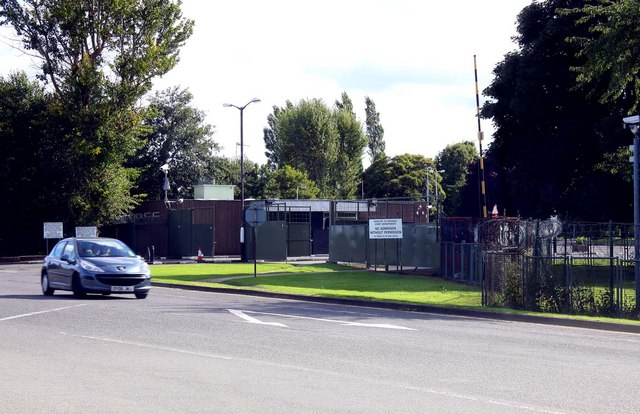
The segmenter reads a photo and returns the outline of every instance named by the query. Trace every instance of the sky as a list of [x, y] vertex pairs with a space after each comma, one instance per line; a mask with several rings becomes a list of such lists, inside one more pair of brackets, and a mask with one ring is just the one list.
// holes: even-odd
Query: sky
[[[262, 101], [250, 104], [244, 111], [244, 153], [246, 158], [263, 165], [266, 161], [263, 137], [263, 129], [274, 106], [284, 106], [287, 100], [295, 104], [304, 99], [320, 98], [330, 107], [346, 92], [352, 100], [357, 117], [365, 130], [365, 96], [373, 100], [380, 115], [387, 155], [392, 156], [408, 153], [434, 157], [448, 145], [467, 140], [477, 143], [477, 131], [474, 60], [477, 55], [478, 81], [480, 92], [490, 84], [494, 67], [507, 53], [517, 49], [511, 38], [516, 34], [516, 15], [533, 0], [469, 0], [447, 1], [417, 0], [327, 0], [323, 1], [279, 0], [210, 1], [182, 0], [183, 17], [195, 20], [194, 32], [181, 51], [178, 66], [154, 83], [157, 90], [175, 86], [188, 89], [194, 95], [193, 106], [205, 112], [207, 122], [215, 127], [214, 140], [222, 146], [221, 154], [233, 158], [239, 157], [240, 115], [238, 109], [222, 106], [227, 102], [241, 107], [256, 97]], [[17, 69], [33, 70], [34, 62], [6, 45], [6, 39], [0, 38], [1, 75]], [[483, 150], [489, 145], [493, 129], [489, 119], [481, 123], [485, 135]], [[365, 167], [370, 163], [366, 155], [363, 159]], [[480, 95], [481, 105], [486, 98]]]

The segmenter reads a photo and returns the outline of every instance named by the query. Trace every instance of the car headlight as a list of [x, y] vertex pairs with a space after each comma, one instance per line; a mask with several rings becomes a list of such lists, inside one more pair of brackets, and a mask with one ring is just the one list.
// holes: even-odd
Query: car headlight
[[83, 260], [80, 261], [80, 266], [85, 270], [92, 272], [104, 272], [104, 270], [90, 262]]
[[150, 276], [150, 270], [149, 266], [146, 262], [142, 262], [140, 266], [140, 271], [145, 274], [149, 276]]

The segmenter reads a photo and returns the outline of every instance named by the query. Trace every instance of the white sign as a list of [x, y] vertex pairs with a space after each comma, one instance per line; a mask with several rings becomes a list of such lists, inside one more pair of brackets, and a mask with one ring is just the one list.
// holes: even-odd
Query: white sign
[[45, 239], [59, 239], [63, 238], [63, 222], [43, 222], [43, 233]]
[[76, 237], [97, 237], [97, 227], [93, 226], [88, 226], [84, 227], [76, 227], [75, 229], [76, 233]]
[[403, 235], [402, 220], [400, 219], [369, 219], [369, 239], [402, 239]]

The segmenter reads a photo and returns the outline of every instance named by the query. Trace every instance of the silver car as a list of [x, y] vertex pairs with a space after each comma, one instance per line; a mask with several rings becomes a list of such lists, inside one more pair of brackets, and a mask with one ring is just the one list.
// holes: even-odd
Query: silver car
[[151, 284], [150, 268], [144, 260], [138, 256], [125, 244], [117, 239], [105, 238], [72, 238], [62, 239], [45, 258], [41, 273], [41, 283], [43, 295], [53, 295], [55, 290], [61, 290], [72, 291], [75, 297], [82, 297], [89, 293], [95, 293], [107, 295], [114, 293], [134, 294], [136, 298], [143, 299], [147, 297]]

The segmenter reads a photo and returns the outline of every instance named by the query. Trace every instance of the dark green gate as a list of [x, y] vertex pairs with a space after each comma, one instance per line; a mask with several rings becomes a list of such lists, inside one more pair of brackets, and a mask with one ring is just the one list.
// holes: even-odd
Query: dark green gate
[[201, 219], [194, 223], [194, 209], [180, 209], [169, 211], [168, 254], [169, 257], [188, 257], [197, 256], [199, 249], [207, 256], [215, 254], [214, 248], [215, 232], [215, 227], [213, 223], [203, 223]]
[[310, 207], [288, 207], [286, 212], [287, 220], [287, 256], [292, 257], [300, 257], [311, 256], [312, 252], [312, 247], [311, 212]]

